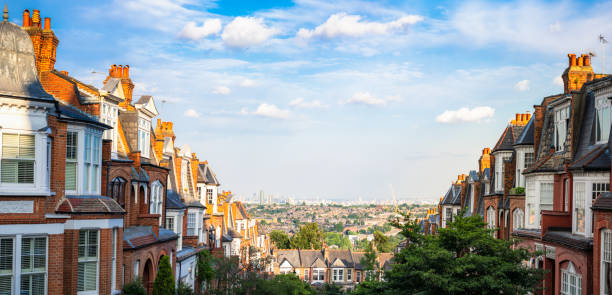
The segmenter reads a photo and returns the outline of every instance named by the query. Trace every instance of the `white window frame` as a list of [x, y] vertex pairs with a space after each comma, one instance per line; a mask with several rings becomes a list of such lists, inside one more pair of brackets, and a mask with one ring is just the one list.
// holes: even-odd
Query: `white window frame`
[[601, 248], [600, 263], [600, 294], [605, 295], [610, 295], [610, 291], [611, 285], [608, 290], [605, 290], [605, 282], [610, 275], [609, 271], [612, 271], [612, 230], [606, 228], [600, 231]]
[[195, 212], [188, 212], [187, 219], [187, 231], [186, 235], [188, 236], [192, 236], [197, 235], [197, 230], [196, 232], [197, 227], [196, 223], [197, 217], [197, 213]]
[[[585, 172], [585, 173], [574, 175], [573, 192], [573, 197], [574, 209], [572, 213], [572, 233], [582, 235], [586, 237], [593, 237], [593, 223], [592, 225], [593, 212], [591, 208], [593, 200], [593, 184], [606, 184], [605, 188], [609, 188], [609, 182], [610, 178], [609, 173], [603, 172], [605, 173], [600, 172], [594, 173]], [[581, 232], [578, 226], [578, 220], [577, 211], [582, 208], [584, 208], [584, 232]], [[581, 191], [581, 190], [583, 185], [585, 190]], [[583, 192], [583, 196], [579, 195]]]
[[[83, 231], [89, 232], [94, 231], [97, 233], [96, 250], [96, 255], [95, 260], [90, 257], [89, 259], [83, 258], [83, 260], [78, 256], [78, 263], [85, 262], [91, 262], [96, 261], [96, 283], [95, 281], [96, 289], [94, 290], [86, 290], [77, 292], [78, 295], [89, 295], [98, 294], [99, 290], [100, 262], [100, 229], [80, 229], [78, 233], [80, 239], [80, 233]], [[88, 242], [89, 238], [89, 234], [88, 232], [86, 239]], [[78, 287], [78, 276], [77, 278], [77, 289]]]
[[356, 282], [359, 283], [361, 282], [361, 271], [356, 271]]
[[304, 281], [308, 281], [307, 282], [310, 280], [309, 275], [310, 277], [309, 270], [310, 269], [305, 269], [304, 272]]
[[138, 127], [137, 138], [138, 146], [137, 144], [138, 149], [141, 153], [141, 157], [150, 158], [150, 147], [151, 143], [150, 139], [151, 123], [150, 119], [143, 116], [138, 116]]
[[333, 268], [332, 270], [333, 274], [332, 276], [333, 282], [343, 282], [344, 280], [344, 269], [342, 268]]
[[513, 152], [506, 152], [508, 151], [500, 152], [502, 151], [494, 153], [495, 163], [495, 192], [503, 192], [504, 190], [504, 169], [503, 165], [505, 160], [507, 160], [511, 157], [512, 153]]
[[569, 121], [571, 116], [570, 103], [566, 103], [553, 109], [553, 122], [554, 126], [553, 135], [553, 146], [555, 147], [555, 151], [560, 152], [565, 151], [565, 141], [567, 140], [569, 125]]
[[[0, 159], [5, 160], [31, 162], [32, 168], [32, 182], [24, 182], [20, 183], [18, 179], [14, 182], [2, 182], [1, 178], [0, 181], [4, 186], [31, 187], [36, 186], [37, 171], [36, 167], [37, 165], [36, 157], [37, 155], [37, 147], [41, 147], [35, 142], [37, 141], [36, 134], [23, 132], [3, 132], [0, 136]], [[16, 148], [18, 156], [14, 157], [9, 157], [3, 154], [5, 144], [4, 140], [7, 135], [13, 135], [17, 137], [17, 146], [12, 148]], [[33, 146], [31, 148], [32, 157], [20, 157], [21, 147], [21, 137], [31, 137]], [[2, 161], [0, 161], [0, 174], [2, 171]], [[8, 176], [14, 175], [9, 173]]]
[[314, 269], [313, 270], [313, 277], [312, 281], [315, 282], [321, 282], [325, 281], [325, 269], [323, 268], [316, 268]]
[[346, 280], [348, 281], [352, 281], [352, 269], [347, 269], [347, 276]]
[[158, 214], [162, 215], [163, 207], [163, 186], [159, 180], [156, 180], [151, 186], [151, 198], [149, 206], [150, 206], [149, 211], [150, 214]]
[[[76, 163], [76, 190], [66, 189], [66, 194], [89, 194], [96, 195], [100, 194], [101, 190], [100, 186], [101, 182], [102, 134], [102, 130], [93, 129], [76, 126], [71, 126], [66, 130], [69, 132], [75, 132], [77, 135], [77, 145], [76, 149], [77, 157], [75, 160], [67, 160], [65, 162]], [[89, 149], [87, 149], [86, 140], [89, 140]], [[90, 170], [88, 172], [88, 166]]]
[[[10, 274], [11, 282], [12, 294], [22, 294], [21, 283], [24, 275], [37, 274], [43, 274], [44, 276], [43, 288], [44, 290], [43, 294], [47, 294], [48, 290], [48, 267], [49, 255], [48, 246], [49, 240], [48, 236], [35, 234], [36, 235], [26, 235], [6, 236], [0, 237], [0, 239], [10, 239], [12, 242], [12, 273]], [[33, 238], [31, 239], [45, 238], [45, 260], [44, 271], [36, 271], [24, 273], [22, 268], [22, 251], [23, 239], [27, 238]]]
[[[552, 182], [544, 182], [544, 181], [539, 183], [540, 203], [540, 211], [545, 210], [553, 210], [554, 196], [554, 183]], [[544, 197], [546, 192], [547, 197], [549, 193], [551, 199], [547, 200], [546, 201]]]
[[213, 189], [211, 188], [206, 188], [206, 196], [207, 204], [214, 204], [213, 201]]
[[[604, 96], [597, 96], [594, 100], [595, 109], [593, 129], [594, 131], [594, 140], [596, 144], [606, 143], [608, 140], [612, 118], [612, 106], [610, 102], [610, 97]], [[599, 122], [600, 117], [604, 120], [603, 124]], [[604, 127], [601, 131], [599, 127], [600, 126], [607, 126], [607, 128]], [[607, 119], [605, 116], [607, 112]]]
[[[497, 228], [496, 221], [496, 211], [494, 207], [493, 206], [489, 206], [487, 209], [487, 225], [488, 229], [494, 230]], [[496, 232], [492, 232], [491, 235], [494, 237], [496, 237]]]
[[520, 208], [516, 208], [513, 212], [513, 230], [516, 230], [524, 227], [524, 223], [525, 219], [523, 210]]
[[572, 262], [570, 262], [567, 268], [562, 270], [561, 281], [561, 295], [578, 295], [582, 294], [582, 276], [575, 271], [575, 268]]
[[104, 101], [101, 104], [100, 121], [105, 124], [112, 127], [113, 129], [105, 130], [103, 136], [104, 139], [112, 140], [112, 144], [111, 151], [114, 156], [117, 152], [117, 135], [118, 113], [118, 106]]

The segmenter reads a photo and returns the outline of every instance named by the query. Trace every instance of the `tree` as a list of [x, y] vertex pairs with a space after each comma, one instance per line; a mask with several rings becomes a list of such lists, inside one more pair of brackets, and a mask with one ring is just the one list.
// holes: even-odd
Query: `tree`
[[197, 258], [197, 276], [198, 282], [202, 288], [202, 290], [206, 289], [206, 288], [210, 283], [213, 278], [214, 278], [215, 274], [214, 270], [212, 266], [213, 262], [213, 256], [208, 251], [204, 250], [199, 252]]
[[270, 240], [275, 244], [277, 248], [282, 249], [288, 249], [292, 246], [290, 246], [290, 241], [289, 237], [285, 232], [278, 230], [274, 230], [270, 232], [269, 237], [270, 235]]
[[261, 278], [256, 280], [254, 290], [247, 294], [258, 295], [266, 295], [270, 294], [279, 295], [315, 295], [316, 293], [314, 289], [310, 285], [310, 284], [301, 280], [295, 274], [280, 274], [282, 275], [277, 275], [270, 279], [266, 280]]
[[334, 226], [333, 230], [337, 232], [342, 232], [344, 228], [344, 224], [341, 222], [337, 222], [339, 223], [334, 224]]
[[125, 295], [146, 295], [146, 291], [143, 285], [143, 283], [140, 277], [138, 277], [131, 282], [125, 284], [122, 289], [122, 293]]
[[325, 235], [325, 242], [329, 245], [335, 245], [339, 247], [341, 249], [350, 249], [352, 248], [352, 244], [350, 240], [347, 237], [340, 233], [330, 232], [326, 232]]
[[388, 241], [388, 237], [387, 237], [382, 233], [379, 231], [375, 231], [373, 235], [374, 237], [374, 243], [378, 249], [382, 252], [387, 252], [383, 250], [382, 249], [387, 242]]
[[153, 287], [153, 295], [175, 295], [175, 282], [168, 256], [163, 256], [160, 260], [157, 275], [154, 282]]
[[447, 228], [440, 228], [437, 235], [424, 236], [419, 230], [418, 224], [406, 214], [403, 223], [397, 221], [393, 222], [407, 239], [407, 246], [396, 255], [391, 270], [385, 273], [385, 280], [379, 284], [364, 285], [357, 294], [412, 294], [523, 294], [533, 292], [542, 277], [542, 270], [527, 268], [521, 263], [536, 254], [522, 248], [515, 248], [516, 241], [507, 241], [493, 238], [489, 229], [485, 228], [485, 224], [479, 216], [464, 217], [460, 214]]
[[299, 230], [291, 239], [290, 243], [292, 248], [309, 249], [321, 249], [323, 238], [324, 237], [323, 232], [319, 227], [317, 223], [308, 223], [301, 226]]
[[371, 243], [369, 243], [366, 248], [366, 252], [362, 258], [361, 257], [360, 263], [362, 266], [365, 273], [365, 277], [367, 281], [378, 280], [379, 276], [378, 268], [377, 263], [377, 251], [373, 248]]
[[340, 286], [333, 283], [324, 283], [319, 289], [317, 295], [340, 295], [345, 294]]
[[185, 283], [181, 280], [179, 280], [179, 282], [178, 287], [176, 291], [176, 295], [193, 295], [194, 293], [191, 287]]

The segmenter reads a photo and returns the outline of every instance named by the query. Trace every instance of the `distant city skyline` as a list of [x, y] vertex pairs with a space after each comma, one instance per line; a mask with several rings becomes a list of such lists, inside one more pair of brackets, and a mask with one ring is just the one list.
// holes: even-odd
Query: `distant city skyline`
[[260, 190], [297, 199], [316, 197], [343, 200], [390, 199], [389, 184], [399, 196], [412, 196], [435, 202], [444, 194], [457, 175], [476, 168], [481, 149], [492, 146], [511, 118], [548, 95], [562, 92], [560, 76], [567, 64], [567, 54], [594, 52], [593, 65], [597, 73], [602, 67], [599, 34], [612, 37], [612, 22], [608, 21], [612, 3], [607, 1], [587, 2], [514, 1], [489, 3], [478, 1], [369, 1], [349, 0], [333, 2], [319, 0], [271, 1], [201, 0], [180, 1], [162, 0], [62, 1], [8, 0], [10, 21], [20, 24], [23, 9], [40, 9], [42, 17], [51, 17], [52, 27], [59, 40], [56, 67], [85, 82], [100, 86], [111, 64], [129, 64], [136, 96], [147, 94], [155, 98], [162, 120], [173, 120], [178, 146], [189, 143], [200, 159], [209, 161], [223, 188], [244, 197]]

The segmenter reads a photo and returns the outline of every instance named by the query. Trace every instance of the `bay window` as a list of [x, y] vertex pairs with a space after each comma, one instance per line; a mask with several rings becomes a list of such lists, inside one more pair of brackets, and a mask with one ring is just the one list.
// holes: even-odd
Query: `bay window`
[[2, 156], [0, 164], [0, 182], [5, 183], [32, 184], [34, 183], [35, 159], [35, 136], [28, 134], [18, 134], [4, 133], [2, 136]]
[[612, 123], [611, 116], [612, 118], [612, 109], [609, 97], [597, 97], [595, 100], [595, 108], [596, 112], [594, 120], [595, 120], [594, 129], [594, 143], [603, 143], [608, 141], [610, 130]]
[[101, 156], [101, 133], [90, 129], [83, 129], [79, 130], [71, 130], [67, 132], [66, 139], [66, 154], [65, 177], [65, 189], [71, 193], [82, 194], [99, 194], [100, 190], [99, 186], [100, 182]]
[[603, 192], [609, 191], [609, 176], [606, 172], [599, 174], [593, 174], [575, 175], [574, 180], [574, 198], [573, 202], [574, 206], [573, 215], [573, 232], [579, 234], [583, 234], [589, 237], [593, 235], [593, 226], [592, 222], [593, 214], [591, 207], [593, 200], [599, 196]]
[[609, 187], [609, 183], [597, 182], [598, 183], [594, 183], [596, 182], [592, 183], [592, 197], [591, 201], [594, 201], [599, 195], [600, 194], [604, 192], [608, 192], [610, 190]]
[[580, 274], [576, 273], [575, 268], [572, 262], [569, 262], [568, 267], [562, 271], [561, 290], [561, 294], [566, 295], [577, 295], [582, 294], [582, 278]]
[[535, 182], [533, 178], [529, 178], [526, 182], [526, 206], [527, 214], [526, 223], [532, 227], [536, 227], [537, 213], [538, 212], [537, 208], [536, 195], [535, 186]]
[[570, 117], [570, 106], [566, 105], [555, 110], [554, 113], [554, 126], [553, 141], [553, 145], [556, 151], [563, 151], [565, 147], [564, 148], [567, 135]]
[[98, 290], [97, 282], [98, 274], [98, 252], [99, 243], [97, 230], [79, 230], [78, 259], [78, 269], [77, 292], [95, 291], [94, 292]]

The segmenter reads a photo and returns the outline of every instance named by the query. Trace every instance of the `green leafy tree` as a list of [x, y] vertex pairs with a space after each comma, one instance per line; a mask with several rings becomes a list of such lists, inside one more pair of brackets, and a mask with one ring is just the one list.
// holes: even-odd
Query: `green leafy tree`
[[341, 222], [337, 222], [339, 223], [334, 224], [333, 230], [337, 232], [342, 232], [344, 229], [344, 224]]
[[215, 276], [215, 273], [213, 267], [213, 263], [214, 257], [207, 251], [205, 250], [198, 253], [197, 266], [197, 278], [202, 290], [205, 290]]
[[153, 287], [153, 295], [175, 295], [175, 282], [168, 256], [163, 256], [160, 260], [157, 275], [154, 282]]
[[291, 248], [310, 249], [321, 249], [322, 244], [324, 237], [323, 231], [319, 227], [317, 223], [307, 223], [307, 224], [300, 226], [300, 230], [291, 238]]
[[277, 275], [270, 279], [257, 279], [255, 282], [255, 288], [253, 288], [249, 294], [256, 295], [267, 295], [271, 294], [278, 295], [315, 295], [316, 293], [314, 289], [310, 285], [310, 284], [301, 280], [295, 274], [287, 274], [283, 275]]
[[140, 277], [138, 277], [131, 282], [124, 284], [123, 288], [122, 289], [122, 293], [125, 295], [146, 295], [146, 290], [143, 285], [143, 283]]
[[341, 249], [350, 249], [352, 248], [352, 244], [351, 242], [347, 237], [340, 233], [331, 232], [327, 232], [326, 234], [325, 232], [325, 240], [326, 244], [331, 245], [335, 245], [339, 247]]
[[365, 273], [365, 277], [367, 281], [378, 280], [379, 274], [377, 264], [377, 257], [378, 255], [375, 249], [373, 248], [371, 243], [368, 243], [366, 247], [366, 252], [362, 258], [361, 257], [360, 263], [362, 266]]
[[460, 214], [447, 228], [440, 228], [437, 235], [424, 236], [418, 229], [418, 224], [406, 215], [403, 222], [394, 221], [408, 241], [407, 246], [394, 257], [394, 263], [391, 270], [385, 273], [385, 281], [379, 285], [372, 284], [371, 292], [365, 287], [358, 287], [360, 294], [477, 294], [524, 294], [534, 291], [542, 276], [542, 270], [525, 267], [522, 262], [536, 254], [522, 248], [515, 248], [516, 241], [507, 241], [493, 238], [490, 230], [485, 228], [486, 225], [479, 216], [464, 217]]
[[270, 235], [270, 240], [275, 244], [277, 248], [282, 249], [288, 249], [292, 246], [290, 246], [290, 241], [289, 237], [285, 232], [278, 230], [274, 230], [270, 232], [269, 237]]
[[194, 295], [192, 288], [181, 280], [179, 280], [179, 283], [176, 291], [176, 295]]
[[374, 244], [375, 244], [377, 249], [378, 249], [382, 252], [388, 252], [381, 249], [384, 247], [388, 240], [388, 236], [387, 238], [383, 233], [379, 231], [375, 231], [373, 235], [374, 237]]
[[324, 283], [319, 289], [317, 293], [317, 295], [341, 295], [345, 294], [342, 290], [342, 289], [339, 285], [332, 283]]

